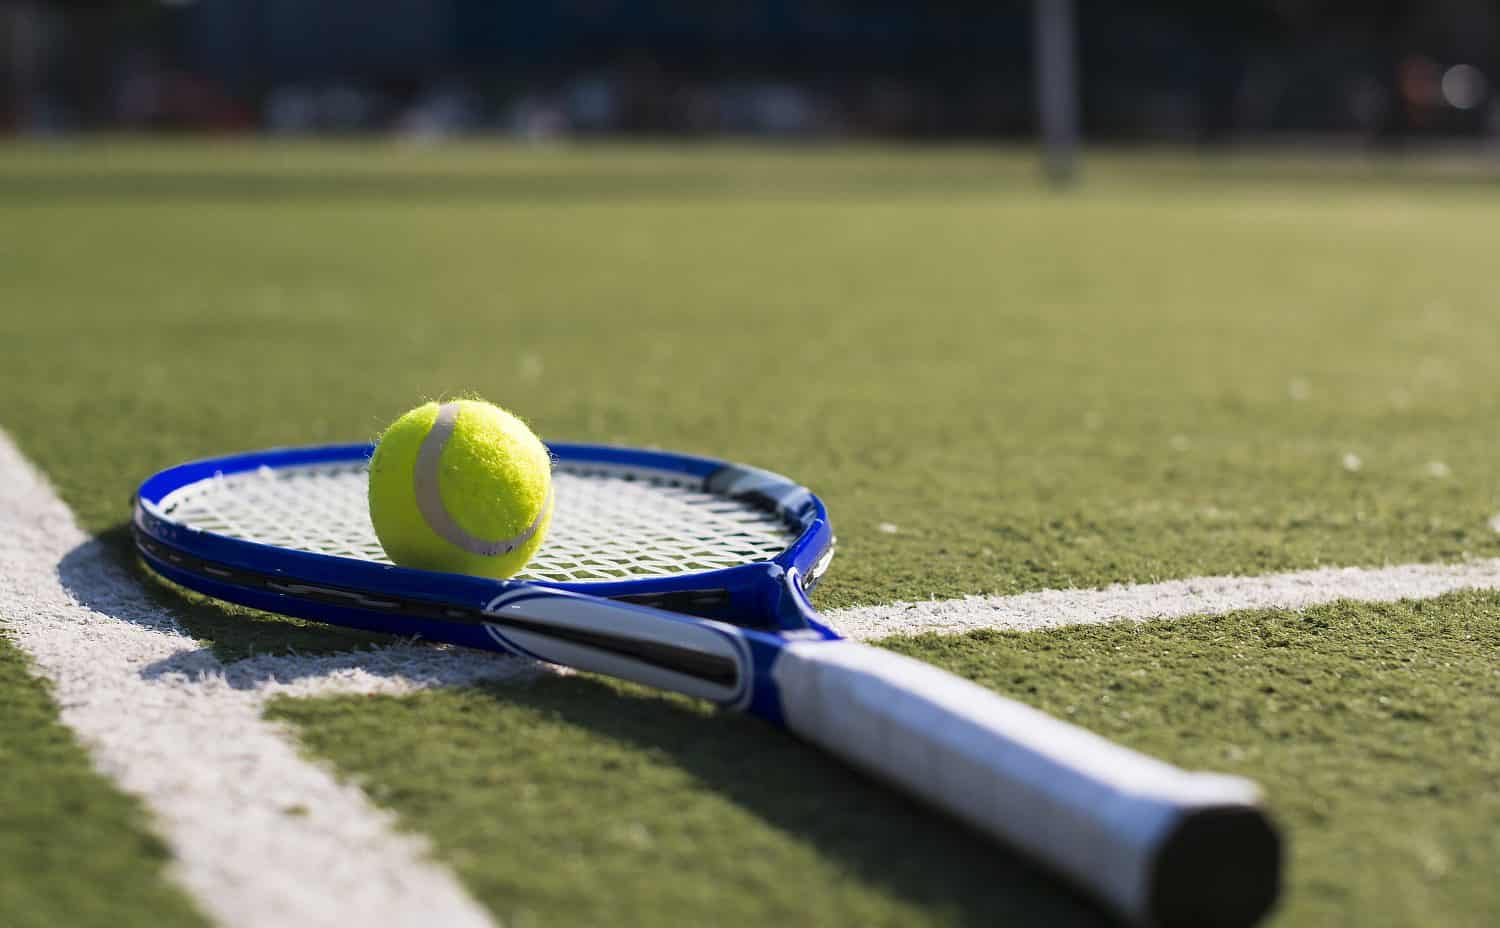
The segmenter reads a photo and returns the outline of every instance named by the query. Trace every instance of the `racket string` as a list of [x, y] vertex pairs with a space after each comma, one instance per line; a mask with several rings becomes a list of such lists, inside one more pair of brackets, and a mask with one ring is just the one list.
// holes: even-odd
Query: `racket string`
[[[555, 514], [544, 545], [520, 576], [531, 579], [584, 582], [676, 574], [719, 569], [771, 559], [793, 543], [798, 533], [775, 515], [743, 502], [706, 492], [696, 480], [652, 473], [640, 474], [617, 468], [571, 467], [561, 461], [554, 475], [557, 492]], [[163, 514], [179, 524], [236, 538], [314, 553], [388, 563], [367, 516], [367, 472], [359, 463], [260, 470], [206, 479], [177, 490], [159, 504]]]

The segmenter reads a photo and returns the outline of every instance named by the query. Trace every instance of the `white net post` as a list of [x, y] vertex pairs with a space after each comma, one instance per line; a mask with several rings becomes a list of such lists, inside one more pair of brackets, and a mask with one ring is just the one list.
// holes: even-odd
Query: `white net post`
[[1035, 70], [1044, 173], [1053, 184], [1063, 186], [1072, 182], [1076, 173], [1076, 154], [1079, 138], [1079, 113], [1077, 79], [1076, 27], [1073, 0], [1035, 0]]

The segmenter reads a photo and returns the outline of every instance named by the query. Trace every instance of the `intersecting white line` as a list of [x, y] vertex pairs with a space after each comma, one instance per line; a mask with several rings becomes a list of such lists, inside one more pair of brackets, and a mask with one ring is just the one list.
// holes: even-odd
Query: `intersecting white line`
[[1050, 590], [1023, 594], [899, 603], [830, 612], [828, 619], [850, 638], [871, 639], [935, 632], [958, 633], [983, 629], [1037, 630], [1115, 621], [1165, 619], [1263, 609], [1298, 610], [1342, 600], [1377, 602], [1430, 598], [1465, 589], [1500, 589], [1500, 559], [1479, 559], [1453, 564], [1413, 564], [1373, 568], [1327, 568], [1271, 575], [1211, 577], [1135, 585], [1115, 585], [1101, 589]]

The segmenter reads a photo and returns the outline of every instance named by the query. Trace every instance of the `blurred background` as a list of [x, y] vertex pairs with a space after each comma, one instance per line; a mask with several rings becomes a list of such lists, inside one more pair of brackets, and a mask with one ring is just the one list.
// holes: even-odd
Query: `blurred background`
[[392, 133], [421, 138], [484, 134], [541, 138], [607, 135], [932, 139], [1025, 137], [1053, 118], [1053, 131], [1065, 138], [1077, 124], [1088, 139], [1214, 144], [1263, 138], [1365, 145], [1479, 143], [1500, 137], [1500, 99], [1490, 89], [1500, 75], [1500, 5], [1486, 0], [1303, 0], [1202, 4], [1183, 0], [988, 2], [973, 0], [565, 0], [544, 5], [476, 0], [139, 0], [83, 3], [8, 0], [0, 4], [0, 132], [53, 136], [88, 130], [261, 133]]

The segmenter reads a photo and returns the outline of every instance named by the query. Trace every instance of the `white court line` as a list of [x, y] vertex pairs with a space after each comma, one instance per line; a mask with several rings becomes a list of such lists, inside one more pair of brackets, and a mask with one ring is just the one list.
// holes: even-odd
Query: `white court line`
[[152, 604], [137, 584], [77, 527], [69, 511], [0, 431], [0, 623], [50, 682], [64, 722], [74, 730], [101, 770], [148, 805], [175, 858], [169, 872], [219, 924], [236, 928], [308, 926], [491, 926], [491, 920], [447, 871], [429, 860], [423, 839], [396, 831], [392, 815], [373, 806], [360, 790], [303, 758], [286, 732], [261, 718], [261, 705], [270, 694], [337, 691], [388, 692], [532, 672], [527, 664], [493, 656], [405, 646], [328, 658], [257, 658], [225, 668]]
[[1464, 589], [1500, 589], [1500, 559], [1483, 559], [1454, 564], [1417, 564], [1372, 568], [1328, 568], [1264, 576], [1199, 578], [1138, 585], [1115, 585], [1102, 589], [1053, 590], [1023, 594], [883, 605], [830, 612], [828, 618], [845, 635], [864, 640], [929, 632], [958, 633], [983, 629], [1037, 630], [1114, 621], [1164, 619], [1262, 609], [1297, 610], [1341, 600], [1376, 602], [1429, 598]]

